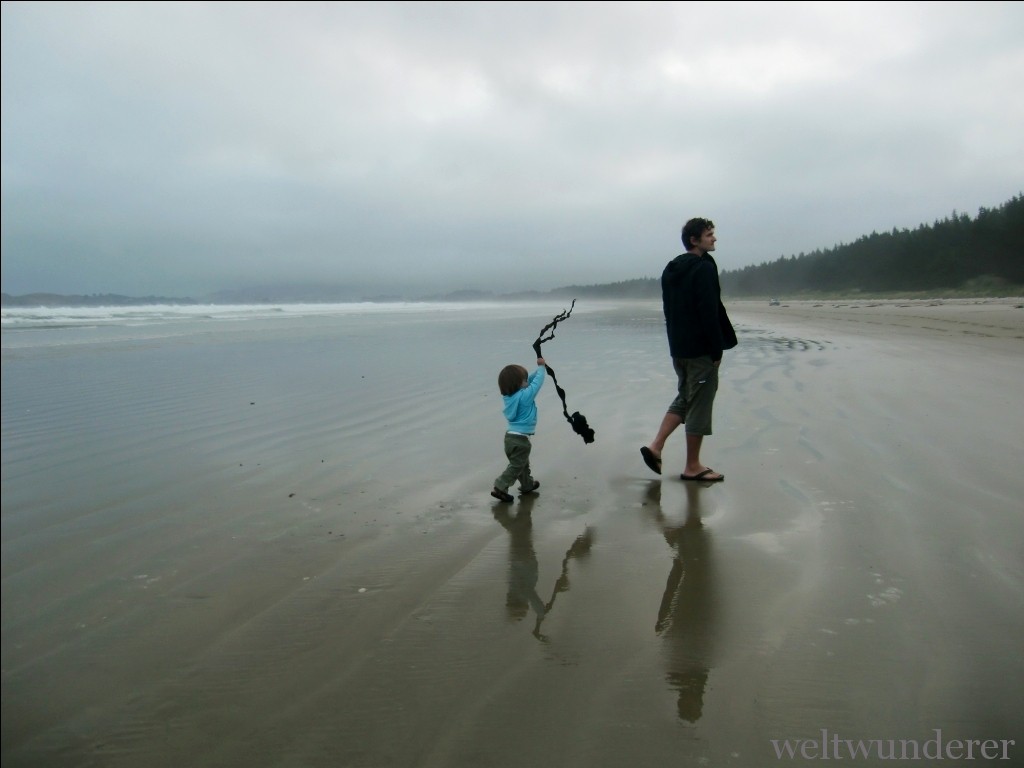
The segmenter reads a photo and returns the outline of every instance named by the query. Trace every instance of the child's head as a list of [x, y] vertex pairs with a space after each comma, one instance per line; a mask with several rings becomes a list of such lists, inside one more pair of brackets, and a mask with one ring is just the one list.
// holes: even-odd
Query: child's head
[[512, 364], [504, 367], [501, 371], [498, 378], [499, 389], [502, 395], [511, 395], [523, 388], [527, 381], [529, 373], [523, 366]]

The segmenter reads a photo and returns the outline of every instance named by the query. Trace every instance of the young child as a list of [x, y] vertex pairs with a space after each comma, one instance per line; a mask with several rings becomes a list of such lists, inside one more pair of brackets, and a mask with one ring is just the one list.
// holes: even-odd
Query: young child
[[536, 368], [531, 374], [521, 365], [509, 365], [502, 369], [498, 378], [499, 389], [503, 397], [504, 404], [503, 411], [508, 424], [504, 439], [504, 449], [509, 463], [503, 473], [495, 480], [491, 496], [505, 503], [513, 502], [513, 497], [507, 491], [514, 482], [519, 481], [521, 493], [526, 494], [537, 490], [540, 483], [531, 476], [529, 460], [531, 449], [530, 437], [534, 434], [538, 418], [538, 411], [534, 400], [545, 379], [546, 368], [544, 359], [538, 356]]

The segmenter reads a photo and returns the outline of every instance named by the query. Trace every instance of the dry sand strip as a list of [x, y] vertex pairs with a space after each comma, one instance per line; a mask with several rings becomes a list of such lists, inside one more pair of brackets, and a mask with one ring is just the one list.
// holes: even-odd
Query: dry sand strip
[[775, 324], [801, 321], [854, 333], [878, 333], [881, 328], [898, 328], [918, 335], [974, 337], [978, 339], [1011, 339], [1024, 340], [1024, 297], [986, 299], [844, 300], [807, 300], [783, 301], [777, 306], [747, 300], [726, 302], [730, 311], [770, 321]]

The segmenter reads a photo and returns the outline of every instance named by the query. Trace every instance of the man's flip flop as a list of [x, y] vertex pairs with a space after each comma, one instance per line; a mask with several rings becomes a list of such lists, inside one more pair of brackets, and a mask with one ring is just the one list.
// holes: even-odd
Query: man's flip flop
[[707, 476], [716, 472], [712, 469], [708, 468], [694, 475], [681, 474], [680, 478], [685, 481], [719, 482], [725, 480], [724, 475], [720, 475], [716, 477], [709, 477]]
[[645, 463], [651, 470], [660, 475], [662, 471], [662, 462], [660, 458], [654, 455], [652, 451], [647, 446], [643, 446], [640, 450]]

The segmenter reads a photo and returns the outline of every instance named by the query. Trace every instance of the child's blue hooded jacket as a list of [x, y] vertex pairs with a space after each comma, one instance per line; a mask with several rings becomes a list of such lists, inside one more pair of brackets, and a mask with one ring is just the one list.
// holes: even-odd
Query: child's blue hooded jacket
[[504, 395], [504, 415], [508, 423], [508, 431], [531, 435], [535, 432], [538, 418], [538, 410], [535, 402], [535, 398], [544, 381], [546, 370], [544, 366], [538, 366], [534, 371], [528, 374], [527, 386], [510, 395]]

